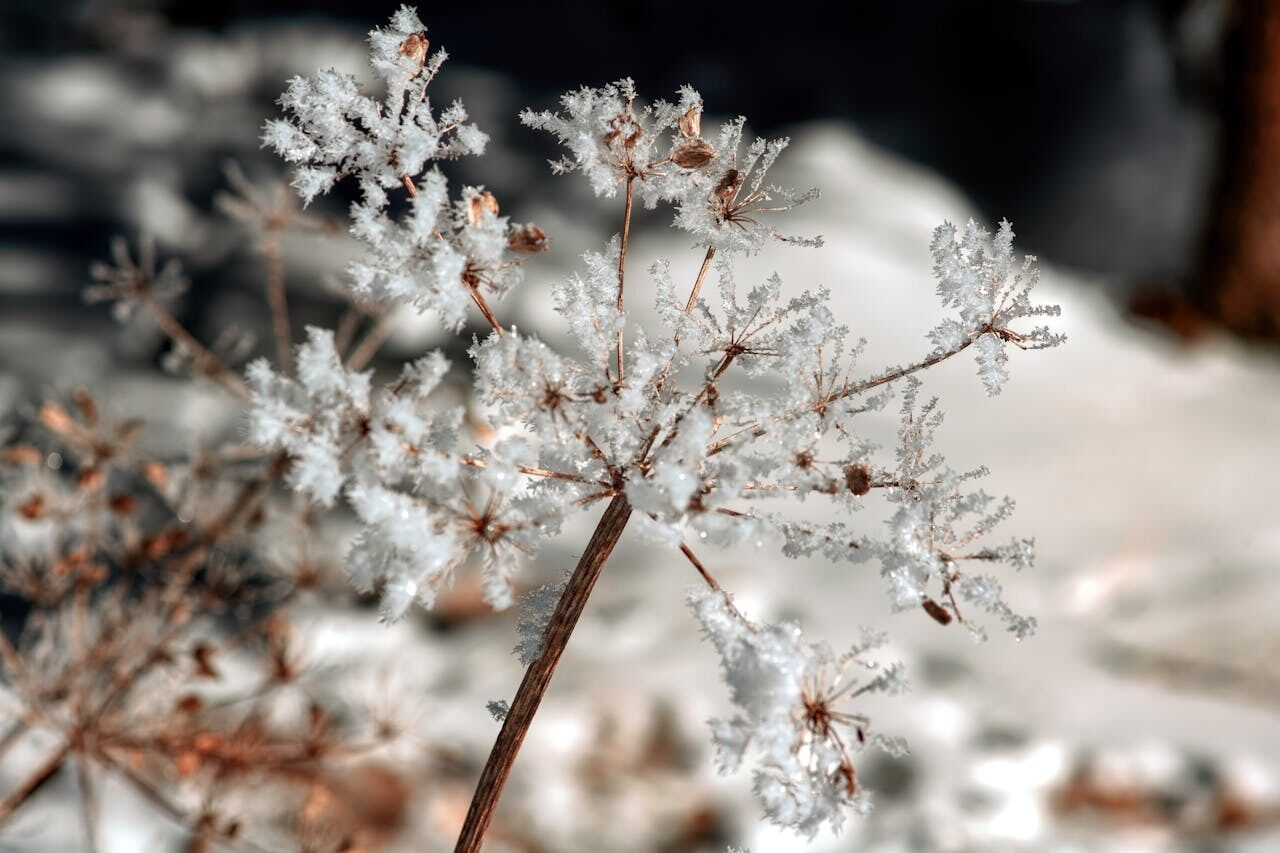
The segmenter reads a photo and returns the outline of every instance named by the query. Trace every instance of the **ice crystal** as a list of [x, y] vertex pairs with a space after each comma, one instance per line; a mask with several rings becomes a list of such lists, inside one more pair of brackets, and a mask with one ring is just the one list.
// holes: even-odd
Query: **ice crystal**
[[930, 334], [939, 352], [948, 352], [969, 342], [974, 343], [979, 374], [990, 395], [998, 394], [1008, 377], [1006, 345], [1010, 343], [1022, 349], [1037, 349], [1055, 346], [1064, 340], [1064, 336], [1052, 333], [1047, 326], [1038, 326], [1028, 331], [1019, 332], [1009, 328], [1012, 321], [1022, 318], [1059, 315], [1061, 309], [1055, 305], [1033, 305], [1029, 295], [1039, 276], [1034, 256], [1027, 256], [1019, 265], [1012, 248], [1014, 235], [1011, 224], [1004, 219], [994, 235], [971, 219], [961, 234], [951, 223], [944, 223], [935, 230], [931, 247], [938, 294], [944, 306], [958, 310], [959, 318], [946, 320]]
[[805, 644], [799, 628], [793, 624], [759, 625], [744, 618], [724, 592], [694, 587], [688, 601], [720, 656], [738, 717], [710, 721], [720, 767], [726, 774], [738, 770], [748, 752], [755, 756], [754, 787], [767, 815], [776, 823], [812, 836], [825, 824], [838, 831], [847, 810], [866, 811], [870, 801], [858, 782], [852, 756], [870, 742], [897, 753], [904, 748], [900, 742], [871, 735], [869, 719], [846, 708], [857, 697], [874, 692], [898, 693], [906, 687], [900, 663], [882, 667], [863, 656], [886, 642], [884, 635], [865, 629], [861, 641], [837, 658], [826, 644]]
[[[463, 325], [469, 301], [481, 302], [485, 293], [500, 296], [520, 280], [519, 254], [541, 251], [546, 247], [537, 227], [514, 224], [499, 214], [497, 199], [482, 188], [464, 187], [458, 200], [450, 198], [447, 181], [433, 163], [482, 153], [488, 138], [469, 121], [464, 105], [457, 101], [435, 114], [427, 89], [448, 56], [443, 50], [431, 54], [424, 27], [413, 9], [401, 6], [388, 27], [370, 32], [371, 65], [387, 86], [381, 101], [362, 93], [355, 78], [329, 70], [312, 78], [294, 77], [280, 102], [290, 117], [267, 122], [262, 141], [296, 166], [293, 184], [306, 203], [326, 192], [341, 178], [354, 177], [363, 198], [351, 206], [351, 231], [367, 248], [364, 257], [350, 265], [351, 287], [360, 298], [377, 302], [407, 302], [421, 309], [438, 311], [444, 324], [455, 331]], [[409, 196], [409, 212], [397, 220], [389, 211], [391, 190], [403, 186]]]

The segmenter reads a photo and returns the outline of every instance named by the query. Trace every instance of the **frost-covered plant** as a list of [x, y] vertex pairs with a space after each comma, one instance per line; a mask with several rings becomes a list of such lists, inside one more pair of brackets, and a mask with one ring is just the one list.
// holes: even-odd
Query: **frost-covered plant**
[[[995, 395], [1007, 378], [1007, 346], [1036, 350], [1062, 341], [1045, 327], [1013, 328], [1058, 309], [1031, 303], [1034, 259], [1016, 259], [1007, 222], [994, 235], [976, 223], [937, 228], [932, 245], [939, 298], [952, 315], [928, 335], [934, 347], [915, 362], [868, 371], [859, 366], [862, 345], [831, 308], [828, 289], [790, 290], [778, 275], [744, 286], [735, 279], [734, 261], [774, 240], [817, 248], [821, 239], [783, 236], [771, 223], [818, 193], [789, 191], [767, 181], [786, 140], [748, 140], [744, 118], [703, 137], [701, 96], [686, 85], [672, 102], [643, 102], [630, 80], [565, 94], [559, 111], [523, 112], [525, 125], [551, 132], [569, 151], [552, 170], [583, 173], [598, 197], [625, 196], [620, 232], [549, 293], [576, 346], [559, 350], [533, 332], [502, 324], [490, 303], [518, 285], [523, 257], [548, 245], [540, 228], [508, 222], [491, 192], [476, 186], [453, 192], [438, 162], [482, 153], [486, 138], [458, 102], [436, 112], [427, 92], [446, 55], [433, 53], [416, 12], [405, 6], [370, 36], [372, 65], [385, 91], [374, 97], [334, 70], [292, 81], [262, 139], [295, 166], [293, 185], [307, 203], [345, 179], [359, 188], [349, 227], [364, 253], [349, 269], [350, 296], [359, 304], [433, 311], [447, 330], [459, 331], [473, 305], [490, 330], [471, 339], [470, 386], [487, 422], [481, 431], [468, 428], [470, 412], [444, 384], [453, 367], [440, 352], [417, 359], [384, 384], [364, 369], [380, 337], [352, 349], [348, 333], [311, 327], [293, 356], [251, 363], [244, 382], [209, 360], [203, 371], [249, 399], [248, 438], [282, 460], [282, 481], [321, 509], [345, 503], [363, 525], [347, 559], [353, 584], [381, 596], [384, 617], [398, 619], [415, 603], [426, 607], [473, 559], [482, 565], [485, 596], [495, 608], [513, 603], [511, 578], [571, 514], [606, 505], [576, 568], [563, 583], [528, 595], [516, 652], [529, 669], [512, 702], [489, 703], [503, 727], [479, 782], [457, 849], [477, 850], [521, 742], [599, 573], [627, 526], [693, 565], [707, 586], [688, 595], [695, 614], [721, 657], [738, 716], [712, 724], [712, 736], [726, 772], [754, 755], [756, 791], [770, 820], [808, 835], [867, 805], [852, 758], [867, 742], [899, 753], [902, 743], [874, 732], [855, 701], [871, 691], [897, 692], [904, 684], [901, 667], [866, 658], [882, 637], [870, 631], [843, 656], [802, 641], [796, 625], [759, 625], [740, 614], [693, 547], [779, 544], [784, 555], [879, 563], [893, 610], [919, 608], [939, 623], [961, 622], [980, 632], [961, 602], [995, 614], [1019, 638], [1035, 627], [1008, 607], [994, 578], [969, 572], [971, 563], [1030, 565], [1030, 541], [988, 545], [985, 537], [1013, 506], [968, 488], [984, 471], [955, 472], [930, 446], [941, 416], [935, 400], [920, 405], [917, 374], [973, 347], [985, 389]], [[683, 296], [665, 260], [649, 269], [656, 321], [645, 325], [627, 311], [627, 263], [634, 198], [649, 208], [670, 204], [674, 223], [704, 253], [695, 280]], [[874, 493], [882, 493], [894, 508], [880, 535], [845, 520], [819, 524], [793, 511], [799, 500], [829, 500], [846, 519]], [[885, 458], [863, 437], [862, 419], [885, 408], [899, 385], [904, 387], [897, 453]]]

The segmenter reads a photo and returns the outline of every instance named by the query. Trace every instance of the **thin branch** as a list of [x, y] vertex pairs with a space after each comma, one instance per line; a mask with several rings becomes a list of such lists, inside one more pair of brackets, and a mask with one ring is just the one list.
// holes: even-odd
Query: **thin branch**
[[[621, 321], [624, 311], [624, 291], [625, 269], [632, 213], [635, 175], [628, 175], [626, 182], [624, 220], [621, 234], [618, 270], [618, 284], [616, 302], [616, 311]], [[616, 346], [617, 372], [617, 382], [620, 386], [625, 379], [624, 354], [624, 344], [625, 330], [620, 323]]]
[[393, 328], [392, 315], [388, 313], [379, 318], [350, 355], [347, 362], [347, 369], [351, 371], [358, 371], [363, 369], [377, 353]]
[[[847, 386], [821, 402], [813, 404], [809, 409], [814, 410], [820, 405], [827, 406], [836, 401], [860, 394], [934, 366], [964, 351], [975, 341], [977, 337], [969, 337], [956, 348], [939, 353], [909, 366], [893, 370], [856, 384]], [[748, 433], [754, 438], [762, 437], [768, 433], [767, 427], [757, 423], [748, 426], [709, 445], [707, 452], [708, 456], [717, 454], [728, 448], [732, 443]], [[775, 420], [785, 420], [798, 413], [788, 411]]]
[[[526, 475], [567, 481], [590, 485], [596, 485], [611, 488], [612, 484], [608, 482], [588, 479], [572, 473], [524, 465], [516, 465], [516, 470]], [[468, 457], [464, 457], [461, 463], [468, 466], [482, 469], [488, 467], [485, 460]]]
[[716, 247], [713, 245], [708, 247], [700, 268], [694, 283], [684, 311], [686, 315], [691, 313], [698, 300], [705, 276], [711, 264], [716, 252]]
[[250, 402], [250, 395], [242, 379], [211, 351], [201, 343], [160, 303], [156, 299], [147, 297], [144, 301], [148, 311], [156, 324], [174, 343], [182, 347], [191, 356], [202, 371], [244, 402]]
[[353, 307], [345, 310], [339, 320], [335, 333], [335, 348], [339, 353], [345, 352], [353, 340], [360, 324], [361, 319], [365, 316], [364, 312]]
[[477, 285], [469, 281], [466, 284], [469, 293], [474, 303], [499, 337], [503, 337], [505, 333], [502, 327], [484, 297], [480, 292]]
[[53, 753], [18, 785], [0, 804], [0, 824], [6, 822], [27, 800], [41, 789], [56, 773], [64, 764], [71, 751], [71, 743], [67, 742], [59, 749]]
[[25, 719], [20, 718], [15, 720], [0, 738], [0, 759], [14, 746], [29, 729], [31, 724]]
[[281, 236], [277, 232], [273, 238], [263, 245], [262, 254], [266, 263], [266, 291], [279, 363], [283, 372], [291, 376], [294, 370], [291, 340], [291, 335], [285, 283], [285, 269]]
[[97, 757], [126, 780], [146, 799], [196, 838], [205, 839], [211, 836], [216, 840], [226, 844], [264, 852], [268, 849], [246, 839], [228, 837], [225, 831], [210, 822], [206, 825], [193, 818], [182, 808], [173, 802], [158, 788], [131, 767], [127, 761], [120, 761], [105, 752], [100, 752]]
[[682, 542], [680, 546], [681, 551], [695, 568], [710, 588], [717, 591], [723, 592], [723, 589], [713, 576], [709, 572], [693, 552], [687, 544]]
[[519, 687], [478, 783], [454, 853], [475, 853], [479, 850], [516, 757], [559, 661], [600, 573], [622, 534], [632, 511], [624, 496], [618, 495], [608, 505], [574, 571], [547, 626], [539, 656], [529, 667]]

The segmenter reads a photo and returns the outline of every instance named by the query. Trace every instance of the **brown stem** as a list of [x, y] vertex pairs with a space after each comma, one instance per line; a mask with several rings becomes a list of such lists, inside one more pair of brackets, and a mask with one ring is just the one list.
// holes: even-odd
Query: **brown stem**
[[455, 853], [476, 853], [480, 847], [518, 752], [562, 654], [604, 565], [615, 547], [633, 511], [623, 495], [618, 495], [609, 503], [574, 571], [547, 626], [539, 656], [529, 667], [519, 687], [478, 783], [455, 848]]
[[354, 308], [349, 308], [342, 314], [335, 332], [335, 348], [340, 353], [345, 352], [351, 345], [359, 326], [364, 313]]
[[347, 363], [348, 370], [355, 371], [361, 370], [372, 360], [392, 330], [393, 326], [391, 315], [387, 314], [380, 318], [367, 333], [351, 354]]
[[717, 248], [713, 245], [708, 247], [684, 310], [685, 315], [691, 313], [697, 302], [704, 279], [715, 255]]
[[474, 303], [499, 337], [504, 337], [504, 330], [479, 290], [477, 285], [468, 281], [466, 285]]
[[0, 803], [0, 825], [8, 820], [25, 802], [48, 782], [63, 765], [71, 751], [71, 745], [69, 741], [53, 753]]
[[266, 291], [271, 317], [278, 358], [282, 371], [289, 375], [293, 374], [293, 363], [290, 327], [285, 286], [285, 271], [282, 245], [278, 232], [263, 248], [262, 253], [267, 264], [266, 283]]
[[[516, 465], [516, 470], [526, 475], [592, 485], [610, 487], [610, 483], [603, 481], [591, 480], [572, 473], [524, 465]], [[481, 469], [486, 468], [487, 464], [485, 460], [471, 457], [463, 457], [461, 460], [462, 464]]]
[[[618, 269], [618, 284], [616, 304], [616, 309], [620, 319], [623, 315], [624, 307], [624, 290], [625, 268], [629, 237], [633, 203], [633, 191], [634, 175], [629, 175], [626, 182], [624, 219], [620, 242], [620, 249]], [[619, 385], [625, 380], [624, 355], [624, 328], [619, 326], [616, 347], [617, 369], [617, 381]]]
[[722, 592], [723, 590], [721, 586], [705, 567], [686, 543], [681, 543], [680, 550], [698, 572], [711, 589]]

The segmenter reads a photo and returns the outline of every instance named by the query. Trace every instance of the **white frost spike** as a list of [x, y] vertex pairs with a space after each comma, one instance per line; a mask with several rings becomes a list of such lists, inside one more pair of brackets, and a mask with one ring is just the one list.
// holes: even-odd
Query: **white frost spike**
[[525, 594], [521, 601], [520, 615], [517, 627], [520, 640], [512, 651], [524, 666], [530, 665], [542, 652], [543, 640], [551, 617], [563, 593], [568, 580], [568, 575], [558, 584], [541, 586]]

